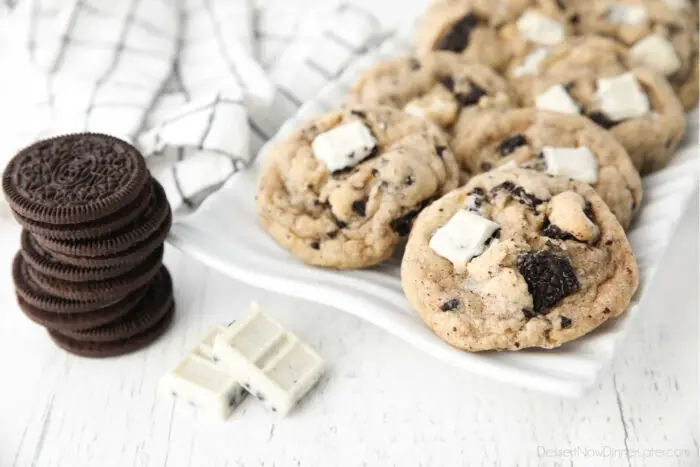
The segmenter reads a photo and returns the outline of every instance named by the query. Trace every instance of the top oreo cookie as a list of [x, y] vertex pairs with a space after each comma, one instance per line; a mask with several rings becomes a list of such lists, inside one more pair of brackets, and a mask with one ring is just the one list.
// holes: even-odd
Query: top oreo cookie
[[107, 135], [86, 133], [61, 136], [38, 142], [19, 152], [8, 164], [3, 175], [3, 191], [13, 211], [18, 215], [33, 221], [60, 225], [90, 222], [112, 214], [134, 201], [148, 182], [149, 177], [144, 158], [137, 149], [122, 140]]

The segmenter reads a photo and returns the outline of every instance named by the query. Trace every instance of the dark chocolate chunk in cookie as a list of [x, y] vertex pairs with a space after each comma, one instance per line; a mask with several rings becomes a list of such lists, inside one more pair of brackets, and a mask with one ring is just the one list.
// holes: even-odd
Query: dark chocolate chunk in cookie
[[562, 329], [566, 329], [570, 328], [572, 324], [572, 320], [570, 318], [563, 316], [561, 316], [560, 325]]
[[576, 240], [574, 236], [571, 234], [562, 230], [558, 227], [550, 223], [547, 218], [544, 226], [542, 230], [542, 234], [547, 237], [552, 239], [559, 240]]
[[354, 212], [358, 215], [362, 217], [366, 216], [366, 201], [364, 200], [357, 200], [352, 203], [351, 207], [353, 211]]
[[453, 311], [457, 309], [458, 309], [460, 304], [459, 299], [454, 298], [446, 301], [439, 308], [443, 311]]
[[454, 92], [455, 86], [454, 80], [451, 76], [447, 76], [439, 79], [439, 82], [449, 90], [450, 92]]
[[479, 22], [479, 19], [475, 14], [471, 13], [458, 20], [450, 29], [437, 43], [437, 49], [455, 52], [461, 52], [469, 45], [470, 37], [472, 30], [476, 28]]
[[498, 148], [499, 154], [503, 157], [510, 155], [513, 152], [519, 147], [527, 144], [527, 140], [524, 134], [517, 134], [503, 140]]
[[598, 125], [606, 129], [610, 129], [618, 123], [610, 119], [603, 113], [598, 111], [595, 111], [587, 114], [588, 118]]
[[567, 257], [545, 250], [523, 254], [518, 258], [517, 265], [519, 271], [527, 283], [529, 292], [533, 298], [533, 311], [537, 314], [545, 314], [561, 300], [579, 289], [579, 283], [574, 270]]
[[485, 90], [474, 83], [470, 82], [470, 90], [464, 93], [459, 92], [455, 94], [455, 99], [464, 107], [474, 105], [478, 103], [481, 98], [487, 94]]
[[498, 185], [491, 190], [492, 195], [496, 195], [498, 191], [504, 191], [510, 194], [522, 204], [523, 204], [534, 210], [539, 205], [543, 202], [542, 200], [524, 190], [521, 186], [516, 186], [512, 181], [506, 181], [499, 185]]

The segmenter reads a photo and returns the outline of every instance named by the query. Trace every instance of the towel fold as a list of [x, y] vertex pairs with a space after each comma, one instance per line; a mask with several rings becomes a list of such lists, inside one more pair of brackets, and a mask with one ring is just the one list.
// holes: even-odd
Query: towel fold
[[132, 142], [145, 154], [153, 175], [161, 181], [176, 212], [183, 213], [195, 208], [233, 174], [251, 164], [261, 146], [278, 130], [279, 126], [361, 54], [377, 43], [382, 34], [379, 21], [371, 12], [348, 3], [277, 0], [182, 0], [24, 0], [5, 2], [6, 41], [16, 50], [0, 49], [6, 64], [12, 54], [30, 64], [4, 91], [15, 95], [15, 105], [0, 114], [17, 128], [12, 150], [40, 138], [80, 131], [109, 133]]

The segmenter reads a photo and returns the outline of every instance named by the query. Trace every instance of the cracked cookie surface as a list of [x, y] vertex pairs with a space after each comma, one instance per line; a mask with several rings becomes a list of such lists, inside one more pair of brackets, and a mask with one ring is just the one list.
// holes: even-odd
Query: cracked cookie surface
[[[457, 163], [440, 130], [429, 122], [388, 107], [356, 108], [336, 112], [305, 122], [273, 148], [264, 162], [258, 183], [256, 200], [259, 217], [264, 228], [277, 243], [308, 264], [341, 269], [368, 267], [388, 258], [402, 238], [408, 235], [414, 219], [427, 204], [457, 186], [459, 175]], [[327, 165], [315, 156], [311, 145], [318, 136], [345, 125], [360, 122], [372, 133], [377, 145], [369, 156], [350, 168], [329, 172]]]
[[466, 121], [479, 115], [483, 109], [495, 106], [502, 107], [515, 107], [517, 98], [507, 82], [488, 67], [471, 61], [454, 53], [437, 51], [428, 53], [420, 57], [402, 57], [378, 63], [363, 73], [349, 93], [347, 101], [348, 105], [362, 105], [366, 106], [385, 105], [401, 109], [412, 115], [420, 116], [432, 121], [448, 131], [457, 120]]
[[[443, 340], [454, 347], [470, 351], [501, 349], [517, 350], [529, 347], [553, 348], [588, 333], [610, 318], [618, 316], [626, 310], [638, 284], [638, 270], [632, 251], [621, 226], [602, 200], [591, 187], [581, 182], [524, 169], [493, 171], [476, 176], [465, 186], [457, 189], [433, 203], [420, 214], [410, 235], [401, 267], [402, 285], [410, 303], [429, 327]], [[465, 209], [500, 225], [499, 235], [480, 254], [463, 263], [455, 264], [435, 253], [430, 246], [431, 237], [457, 213]]]
[[[685, 131], [685, 117], [682, 106], [666, 79], [649, 69], [629, 67], [625, 48], [611, 40], [593, 36], [584, 38], [573, 38], [552, 49], [542, 61], [536, 74], [524, 76], [511, 81], [524, 106], [536, 107], [538, 97], [559, 84], [579, 108], [579, 112], [587, 116], [600, 126], [609, 130], [625, 148], [638, 171], [643, 174], [663, 168], [671, 159]], [[614, 121], [606, 116], [597, 97], [600, 80], [622, 76], [629, 72], [633, 74], [641, 91], [648, 101], [649, 109], [645, 114], [629, 118], [624, 118]]]
[[591, 184], [617, 217], [624, 228], [628, 227], [640, 208], [642, 196], [641, 180], [626, 151], [611, 135], [584, 117], [530, 109], [515, 109], [481, 116], [478, 120], [464, 126], [456, 127], [453, 148], [462, 168], [474, 174], [500, 168], [528, 168], [543, 171], [549, 170], [542, 151], [546, 147], [569, 148], [588, 148], [596, 159], [595, 182]]

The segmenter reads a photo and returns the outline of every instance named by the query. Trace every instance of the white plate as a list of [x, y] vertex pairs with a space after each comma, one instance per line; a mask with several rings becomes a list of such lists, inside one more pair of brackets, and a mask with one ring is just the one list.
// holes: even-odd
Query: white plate
[[[563, 396], [579, 397], [594, 383], [609, 362], [640, 310], [657, 266], [697, 185], [698, 171], [696, 156], [698, 110], [691, 112], [688, 139], [669, 167], [644, 179], [644, 207], [628, 234], [639, 263], [642, 283], [630, 309], [623, 317], [608, 322], [589, 335], [554, 350], [533, 349], [516, 352], [468, 353], [451, 348], [432, 333], [412, 310], [402, 292], [399, 276], [399, 259], [393, 259], [378, 267], [366, 270], [340, 272], [306, 266], [278, 246], [262, 229], [257, 218], [254, 201], [257, 166], [236, 175], [219, 191], [206, 200], [197, 212], [174, 225], [169, 240], [171, 244], [208, 265], [244, 282], [273, 291], [318, 302], [350, 313], [381, 327], [431, 355], [469, 371], [516, 385]], [[271, 142], [290, 132], [299, 122], [339, 107], [358, 72], [381, 59], [409, 53], [411, 48], [405, 40], [391, 38], [349, 67], [338, 79], [327, 86], [317, 98], [305, 104], [296, 116], [286, 123]], [[269, 142], [258, 158], [259, 163], [269, 147]]]

